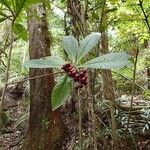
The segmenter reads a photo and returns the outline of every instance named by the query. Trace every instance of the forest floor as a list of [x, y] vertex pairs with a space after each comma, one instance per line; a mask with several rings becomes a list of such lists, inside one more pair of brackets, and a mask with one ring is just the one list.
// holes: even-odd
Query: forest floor
[[19, 150], [21, 147], [24, 135], [24, 129], [18, 129], [16, 125], [16, 121], [17, 122], [19, 118], [21, 113], [22, 113], [22, 107], [20, 107], [21, 99], [20, 97], [16, 97], [18, 96], [10, 93], [11, 92], [6, 92], [4, 103], [4, 106], [3, 111], [5, 115], [4, 117], [3, 115], [4, 123], [3, 121], [3, 126], [1, 127], [0, 138], [0, 150]]
[[[2, 128], [1, 126], [2, 132], [0, 132], [0, 150], [20, 150], [22, 145], [23, 139], [24, 139], [27, 128], [27, 122], [23, 121], [24, 122], [25, 122], [23, 126], [18, 126], [17, 123], [21, 116], [23, 115], [24, 111], [23, 99], [18, 94], [7, 91], [6, 96], [5, 94], [4, 108], [3, 110], [5, 114], [7, 119], [5, 120], [4, 125]], [[63, 115], [65, 123], [69, 131], [69, 136], [67, 140], [66, 141], [65, 146], [67, 143], [67, 149], [66, 146], [61, 150], [72, 150], [72, 148], [75, 144], [78, 145], [78, 117], [75, 112], [74, 115], [72, 113], [68, 112], [68, 107]], [[143, 138], [138, 141], [139, 145], [140, 143], [139, 150], [150, 150], [150, 130], [148, 130], [148, 136], [140, 136]], [[83, 137], [86, 140], [84, 141], [90, 143], [88, 138], [89, 134], [88, 135], [89, 130], [93, 130], [88, 127], [89, 122], [86, 118], [84, 122], [83, 120], [83, 126], [84, 130]], [[150, 102], [143, 100], [142, 101], [142, 97], [136, 97], [135, 99], [134, 106], [139, 105], [143, 106], [144, 105], [148, 103], [149, 107], [150, 106]], [[127, 97], [126, 96], [122, 96], [122, 105], [130, 106], [129, 105], [129, 101]], [[134, 121], [134, 125], [136, 122], [135, 116], [133, 116], [133, 117]], [[128, 148], [124, 146], [123, 146], [122, 150], [124, 149], [128, 150]], [[85, 150], [93, 150], [89, 148]], [[131, 148], [130, 150], [135, 150]]]

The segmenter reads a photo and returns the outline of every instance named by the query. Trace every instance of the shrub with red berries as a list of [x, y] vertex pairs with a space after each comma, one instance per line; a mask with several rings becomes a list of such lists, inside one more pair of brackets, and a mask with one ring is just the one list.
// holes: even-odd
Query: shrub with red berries
[[62, 68], [76, 83], [76, 87], [74, 88], [78, 89], [81, 88], [85, 85], [87, 85], [87, 71], [84, 69], [77, 70], [76, 68], [69, 63], [65, 64], [64, 64]]

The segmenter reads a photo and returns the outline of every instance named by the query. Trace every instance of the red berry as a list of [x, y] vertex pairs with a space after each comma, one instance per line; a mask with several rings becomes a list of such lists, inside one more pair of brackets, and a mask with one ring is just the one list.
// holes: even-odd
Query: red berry
[[69, 63], [65, 64], [65, 67], [70, 67], [71, 65], [72, 64]]
[[69, 72], [74, 72], [75, 70], [72, 66], [72, 69], [70, 66], [69, 68]]
[[85, 76], [86, 75], [82, 72], [80, 72], [80, 76], [81, 78]]
[[74, 81], [77, 82], [78, 82], [80, 78], [78, 73], [76, 73], [76, 75], [74, 77]]
[[71, 73], [71, 77], [74, 78], [76, 74], [76, 71], [74, 69]]
[[78, 71], [69, 63], [67, 63], [63, 65], [62, 68], [70, 77], [72, 77], [75, 82], [77, 82], [78, 85], [74, 88], [78, 89], [83, 87], [83, 85], [87, 85], [87, 75], [86, 77], [87, 70], [83, 69], [82, 69], [79, 71]]
[[87, 79], [86, 75], [85, 77], [81, 78], [81, 82], [82, 80], [83, 82], [87, 80]]
[[73, 66], [69, 66], [67, 69], [68, 73], [69, 72], [73, 69]]
[[86, 74], [87, 72], [87, 70], [83, 69], [81, 69], [80, 72], [83, 72], [81, 73]]
[[83, 70], [83, 73], [86, 74], [87, 72], [87, 70]]
[[69, 63], [65, 64], [62, 66], [62, 68], [63, 70], [67, 71], [70, 66], [71, 68], [71, 64]]

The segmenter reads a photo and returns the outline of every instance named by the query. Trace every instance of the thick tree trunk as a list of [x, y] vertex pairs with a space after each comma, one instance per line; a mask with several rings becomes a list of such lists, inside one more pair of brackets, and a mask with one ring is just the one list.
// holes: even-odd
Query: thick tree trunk
[[[29, 127], [25, 141], [23, 147], [24, 150], [61, 150], [61, 140], [63, 140], [66, 132], [65, 133], [65, 128], [63, 123], [60, 117], [60, 113], [57, 111], [52, 112], [51, 108], [50, 101], [52, 90], [54, 86], [54, 77], [52, 76], [48, 76], [44, 77], [33, 80], [30, 81], [30, 110]], [[46, 20], [46, 14], [44, 6], [41, 4], [37, 4], [39, 5], [33, 6], [31, 8], [28, 13], [29, 19], [28, 19], [29, 41], [29, 51], [30, 59], [35, 59], [47, 56], [51, 55], [50, 54], [50, 38], [48, 30], [48, 28]], [[30, 69], [30, 77], [38, 76], [40, 75], [52, 73], [52, 69]]]

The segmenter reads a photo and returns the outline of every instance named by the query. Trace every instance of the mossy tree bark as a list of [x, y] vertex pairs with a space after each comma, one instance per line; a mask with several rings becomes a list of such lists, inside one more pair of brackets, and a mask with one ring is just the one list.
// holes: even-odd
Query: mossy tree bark
[[[64, 140], [66, 134], [65, 127], [61, 119], [61, 117], [59, 111], [52, 111], [50, 101], [52, 90], [54, 86], [54, 77], [52, 76], [47, 76], [41, 78], [35, 79], [30, 81], [30, 110], [29, 127], [26, 138], [23, 145], [23, 150], [60, 150], [62, 145], [62, 140]], [[50, 50], [51, 40], [50, 35], [48, 31], [48, 25], [46, 19], [46, 12], [45, 8], [43, 4], [37, 4], [33, 6], [32, 6], [28, 12], [28, 20], [29, 42], [29, 51], [30, 59], [35, 59], [40, 58], [51, 55]], [[52, 73], [52, 69], [30, 69], [29, 75], [32, 77], [47, 74]]]

